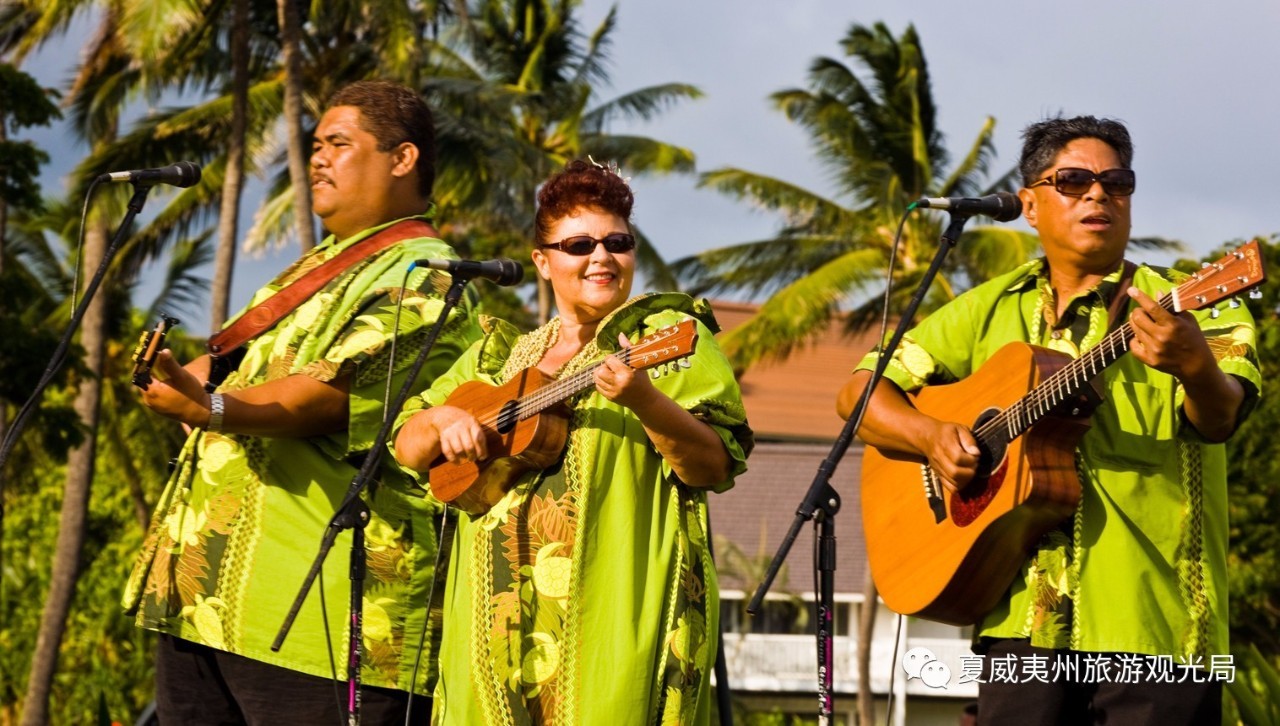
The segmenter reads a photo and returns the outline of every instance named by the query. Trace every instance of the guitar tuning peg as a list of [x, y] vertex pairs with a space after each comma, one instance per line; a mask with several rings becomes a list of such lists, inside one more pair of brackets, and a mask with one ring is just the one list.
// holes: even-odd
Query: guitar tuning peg
[[1235, 309], [1239, 308], [1242, 304], [1240, 300], [1236, 297], [1229, 298], [1229, 306], [1231, 309]]
[[1262, 290], [1259, 288], [1255, 288], [1249, 291], [1249, 295], [1250, 299], [1261, 299], [1263, 296]]
[[1210, 309], [1210, 318], [1215, 319], [1219, 318], [1221, 313], [1219, 309], [1215, 307]]

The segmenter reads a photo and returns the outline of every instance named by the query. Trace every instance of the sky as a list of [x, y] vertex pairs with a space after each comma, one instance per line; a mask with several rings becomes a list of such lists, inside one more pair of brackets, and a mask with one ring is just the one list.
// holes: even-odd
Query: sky
[[[617, 124], [613, 132], [644, 134], [692, 149], [700, 172], [730, 165], [824, 192], [831, 188], [803, 131], [770, 105], [770, 93], [806, 85], [808, 65], [819, 55], [843, 59], [839, 43], [853, 24], [885, 23], [896, 36], [914, 23], [929, 65], [940, 127], [954, 158], [968, 150], [988, 115], [996, 118], [994, 173], [1016, 165], [1022, 127], [1048, 116], [1090, 114], [1125, 121], [1134, 139], [1138, 186], [1133, 202], [1133, 235], [1180, 239], [1197, 258], [1230, 241], [1280, 232], [1280, 205], [1267, 200], [1280, 183], [1280, 86], [1275, 41], [1280, 35], [1280, 0], [1219, 0], [1215, 3], [1082, 0], [1070, 3], [1022, 2], [955, 3], [938, 0], [621, 0], [610, 55], [611, 88], [603, 89], [601, 100], [656, 83], [685, 82], [701, 88], [705, 98], [683, 102], [652, 121]], [[696, 186], [695, 177], [633, 178], [637, 198], [633, 219], [668, 260], [715, 247], [772, 237], [782, 222], [777, 216]], [[86, 153], [63, 128], [26, 134], [54, 156], [43, 178], [51, 194], [60, 191], [63, 177]], [[297, 254], [292, 249], [257, 261], [241, 256], [232, 301], [235, 309]], [[75, 58], [65, 47], [40, 53], [24, 66], [47, 84], [61, 84]], [[593, 30], [613, 3], [583, 0], [583, 31]], [[1160, 264], [1172, 259], [1137, 249], [1130, 258]], [[159, 281], [161, 269], [145, 272]], [[1020, 220], [1012, 226], [1030, 231]]]

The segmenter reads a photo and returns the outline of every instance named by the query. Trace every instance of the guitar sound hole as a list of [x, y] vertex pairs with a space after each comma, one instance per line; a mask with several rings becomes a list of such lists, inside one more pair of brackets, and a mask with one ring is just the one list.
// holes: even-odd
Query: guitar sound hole
[[[950, 510], [952, 523], [961, 527], [967, 526], [977, 520], [994, 498], [1004, 483], [1007, 473], [1006, 454], [1008, 443], [997, 431], [975, 436], [982, 451], [975, 477], [962, 491], [952, 495]], [[973, 431], [978, 431], [982, 425], [1000, 412], [995, 409], [988, 409], [977, 418], [973, 426]]]
[[512, 400], [505, 403], [497, 415], [496, 428], [499, 433], [504, 435], [512, 430], [518, 422], [518, 401]]
[[[1004, 459], [1008, 443], [1000, 436], [988, 434], [984, 436], [976, 436], [981, 453], [978, 464], [975, 479], [985, 479], [991, 476], [992, 472]], [[987, 422], [999, 414], [999, 410], [992, 408], [985, 411], [974, 421], [973, 430], [977, 431]]]

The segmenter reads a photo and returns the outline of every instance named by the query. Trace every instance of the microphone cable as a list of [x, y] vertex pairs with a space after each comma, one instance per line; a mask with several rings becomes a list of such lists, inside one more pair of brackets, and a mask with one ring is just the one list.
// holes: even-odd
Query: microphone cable
[[[886, 279], [879, 331], [877, 336], [878, 346], [883, 347], [889, 324], [889, 312], [894, 286], [894, 271], [905, 225], [913, 212], [920, 206], [918, 202], [911, 202], [906, 207], [898, 223], [890, 251], [886, 274]], [[896, 636], [890, 663], [890, 683], [886, 708], [886, 725], [892, 724], [894, 700], [893, 686], [897, 663], [898, 640]], [[854, 432], [859, 430], [869, 404], [870, 395], [882, 376], [876, 376], [874, 369], [863, 394], [869, 401], [858, 409], [858, 415], [853, 425]], [[878, 609], [878, 592], [876, 601], [868, 604], [864, 598], [863, 606]], [[902, 618], [900, 613], [897, 617], [898, 634], [901, 634]], [[815, 593], [817, 593], [817, 575], [815, 569]]]
[[[437, 582], [448, 514], [448, 505], [446, 505], [437, 531], [438, 537], [435, 569], [428, 594], [424, 624], [420, 634], [419, 644], [408, 686], [404, 726], [410, 725], [415, 688], [431, 618], [430, 605]], [[390, 413], [392, 390], [392, 379], [395, 371], [396, 353], [403, 303], [407, 294], [409, 277], [415, 268], [411, 265], [405, 271], [400, 288], [400, 294], [396, 302], [392, 333], [389, 349], [386, 383], [384, 389], [383, 414], [382, 421], [384, 426]], [[347, 723], [343, 717], [348, 711], [343, 704], [327, 610], [325, 594], [323, 568], [318, 573], [321, 616], [325, 634], [326, 648], [340, 724]], [[423, 268], [428, 279], [432, 273], [431, 269]], [[443, 562], [447, 564], [449, 558], [445, 555]], [[355, 647], [364, 647], [362, 642]]]

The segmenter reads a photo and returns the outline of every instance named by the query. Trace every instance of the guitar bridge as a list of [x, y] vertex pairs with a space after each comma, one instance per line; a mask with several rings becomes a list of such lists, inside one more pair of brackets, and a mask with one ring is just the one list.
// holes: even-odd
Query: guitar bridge
[[943, 488], [934, 471], [927, 463], [921, 463], [922, 479], [926, 501], [935, 518], [935, 523], [942, 523], [946, 518], [945, 502], [943, 498]]

